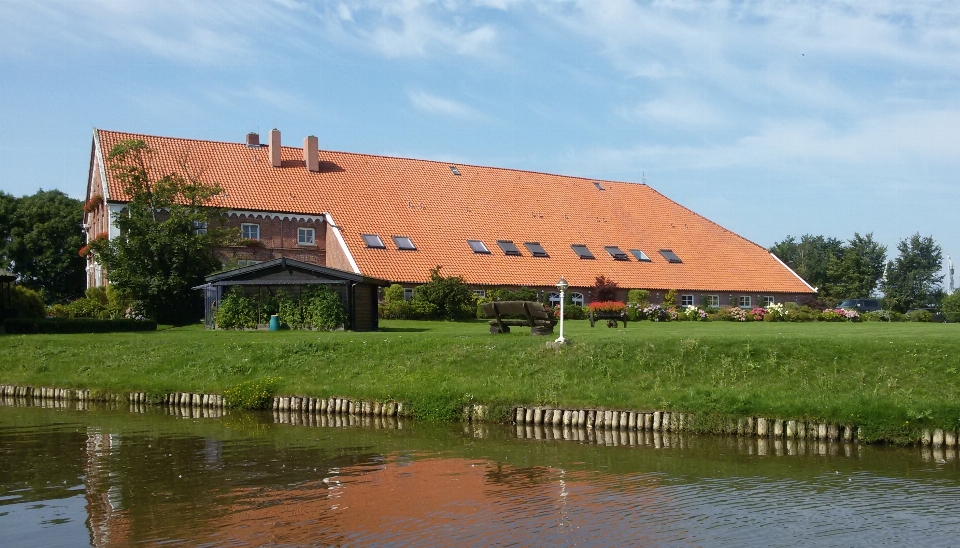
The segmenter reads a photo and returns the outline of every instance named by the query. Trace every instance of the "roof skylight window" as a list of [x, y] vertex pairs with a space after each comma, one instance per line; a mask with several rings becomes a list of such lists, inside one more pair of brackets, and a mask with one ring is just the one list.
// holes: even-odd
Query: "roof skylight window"
[[449, 166], [451, 171], [454, 174], [452, 175], [460, 176], [461, 174], [459, 170], [456, 166], [451, 166], [453, 165]]
[[682, 261], [672, 250], [668, 249], [662, 249], [658, 252], [670, 263], [682, 263]]
[[476, 240], [467, 240], [468, 244], [474, 253], [481, 254], [490, 254], [489, 250], [482, 241]]
[[550, 257], [540, 243], [536, 242], [525, 242], [524, 245], [533, 257]]
[[611, 256], [614, 260], [623, 261], [629, 261], [627, 254], [622, 251], [619, 247], [615, 246], [605, 246], [604, 248]]
[[372, 248], [385, 248], [385, 246], [379, 235], [373, 234], [362, 234], [362, 237], [367, 247]]
[[497, 243], [505, 255], [512, 256], [521, 256], [521, 253], [514, 243], [512, 241], [498, 240]]
[[593, 182], [597, 189], [602, 191], [605, 190], [604, 186], [599, 182]]
[[652, 262], [650, 258], [641, 250], [637, 249], [631, 249], [630, 252], [635, 257], [637, 261], [646, 262]]
[[399, 250], [416, 250], [416, 248], [412, 241], [409, 237], [399, 236], [392, 236], [393, 241]]
[[595, 259], [594, 255], [590, 252], [586, 245], [578, 244], [572, 244], [571, 247], [580, 259]]

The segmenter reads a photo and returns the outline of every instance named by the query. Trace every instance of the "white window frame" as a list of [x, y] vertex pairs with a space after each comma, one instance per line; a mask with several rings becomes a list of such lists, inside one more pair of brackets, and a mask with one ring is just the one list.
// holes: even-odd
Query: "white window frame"
[[[241, 223], [241, 236], [243, 239], [254, 240], [260, 241], [260, 225], [255, 223]], [[255, 235], [251, 236], [249, 234], [253, 231], [255, 231]]]
[[720, 307], [720, 295], [707, 295], [706, 298], [705, 303], [707, 307], [716, 308]]
[[763, 298], [764, 306], [765, 308], [773, 304], [775, 304], [775, 297], [773, 296], [764, 296]]
[[682, 306], [695, 306], [695, 300], [694, 295], [681, 295], [680, 304]]
[[478, 298], [486, 298], [486, 290], [484, 289], [474, 289], [473, 292]]
[[738, 304], [739, 308], [752, 308], [752, 296], [744, 296], [742, 295], [738, 297]]
[[[298, 231], [297, 244], [303, 246], [316, 246], [315, 232], [315, 228], [305, 227], [298, 227]], [[309, 235], [309, 238], [304, 238], [305, 235]]]
[[197, 235], [202, 235], [207, 234], [208, 228], [208, 223], [204, 221], [193, 221], [194, 233]]
[[414, 289], [412, 288], [404, 288], [403, 293], [403, 297], [405, 301], [409, 301], [413, 299], [414, 297]]
[[[580, 306], [584, 306], [584, 294], [577, 292], [569, 292], [572, 304]], [[558, 292], [552, 292], [548, 294], [548, 301], [551, 306], [559, 306], [560, 302], [560, 296]]]

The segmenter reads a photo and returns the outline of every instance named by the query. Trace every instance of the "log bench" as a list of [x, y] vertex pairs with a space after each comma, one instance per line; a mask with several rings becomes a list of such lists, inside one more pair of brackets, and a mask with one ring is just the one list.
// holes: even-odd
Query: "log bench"
[[553, 332], [553, 327], [556, 323], [541, 303], [529, 301], [496, 301], [482, 304], [481, 308], [485, 317], [490, 319], [490, 334], [509, 333], [511, 326], [530, 327], [532, 335], [545, 335]]

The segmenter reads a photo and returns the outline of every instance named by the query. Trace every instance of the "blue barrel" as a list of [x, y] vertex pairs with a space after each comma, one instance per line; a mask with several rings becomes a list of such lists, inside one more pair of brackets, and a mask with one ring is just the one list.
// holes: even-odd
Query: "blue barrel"
[[280, 323], [279, 319], [277, 315], [271, 315], [269, 322], [269, 331], [276, 331], [280, 329]]

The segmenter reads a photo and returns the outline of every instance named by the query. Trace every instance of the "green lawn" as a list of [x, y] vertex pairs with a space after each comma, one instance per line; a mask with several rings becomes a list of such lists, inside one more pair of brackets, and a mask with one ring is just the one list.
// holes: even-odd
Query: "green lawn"
[[704, 416], [743, 415], [836, 421], [861, 425], [868, 437], [903, 441], [914, 437], [920, 427], [956, 428], [960, 423], [960, 324], [868, 323], [632, 323], [627, 329], [591, 328], [586, 321], [566, 322], [566, 335], [574, 345], [556, 352], [544, 344], [554, 337], [533, 337], [518, 327], [509, 335], [489, 336], [485, 322], [450, 323], [440, 322], [383, 321], [381, 333], [254, 332], [206, 331], [199, 327], [175, 328], [149, 333], [0, 336], [0, 383], [162, 393], [172, 391], [218, 392], [249, 379], [279, 376], [278, 393], [375, 399], [393, 398], [423, 409], [469, 401], [493, 404], [499, 409], [515, 404], [551, 404], [568, 407], [606, 407], [622, 409], [667, 409], [692, 411]]

